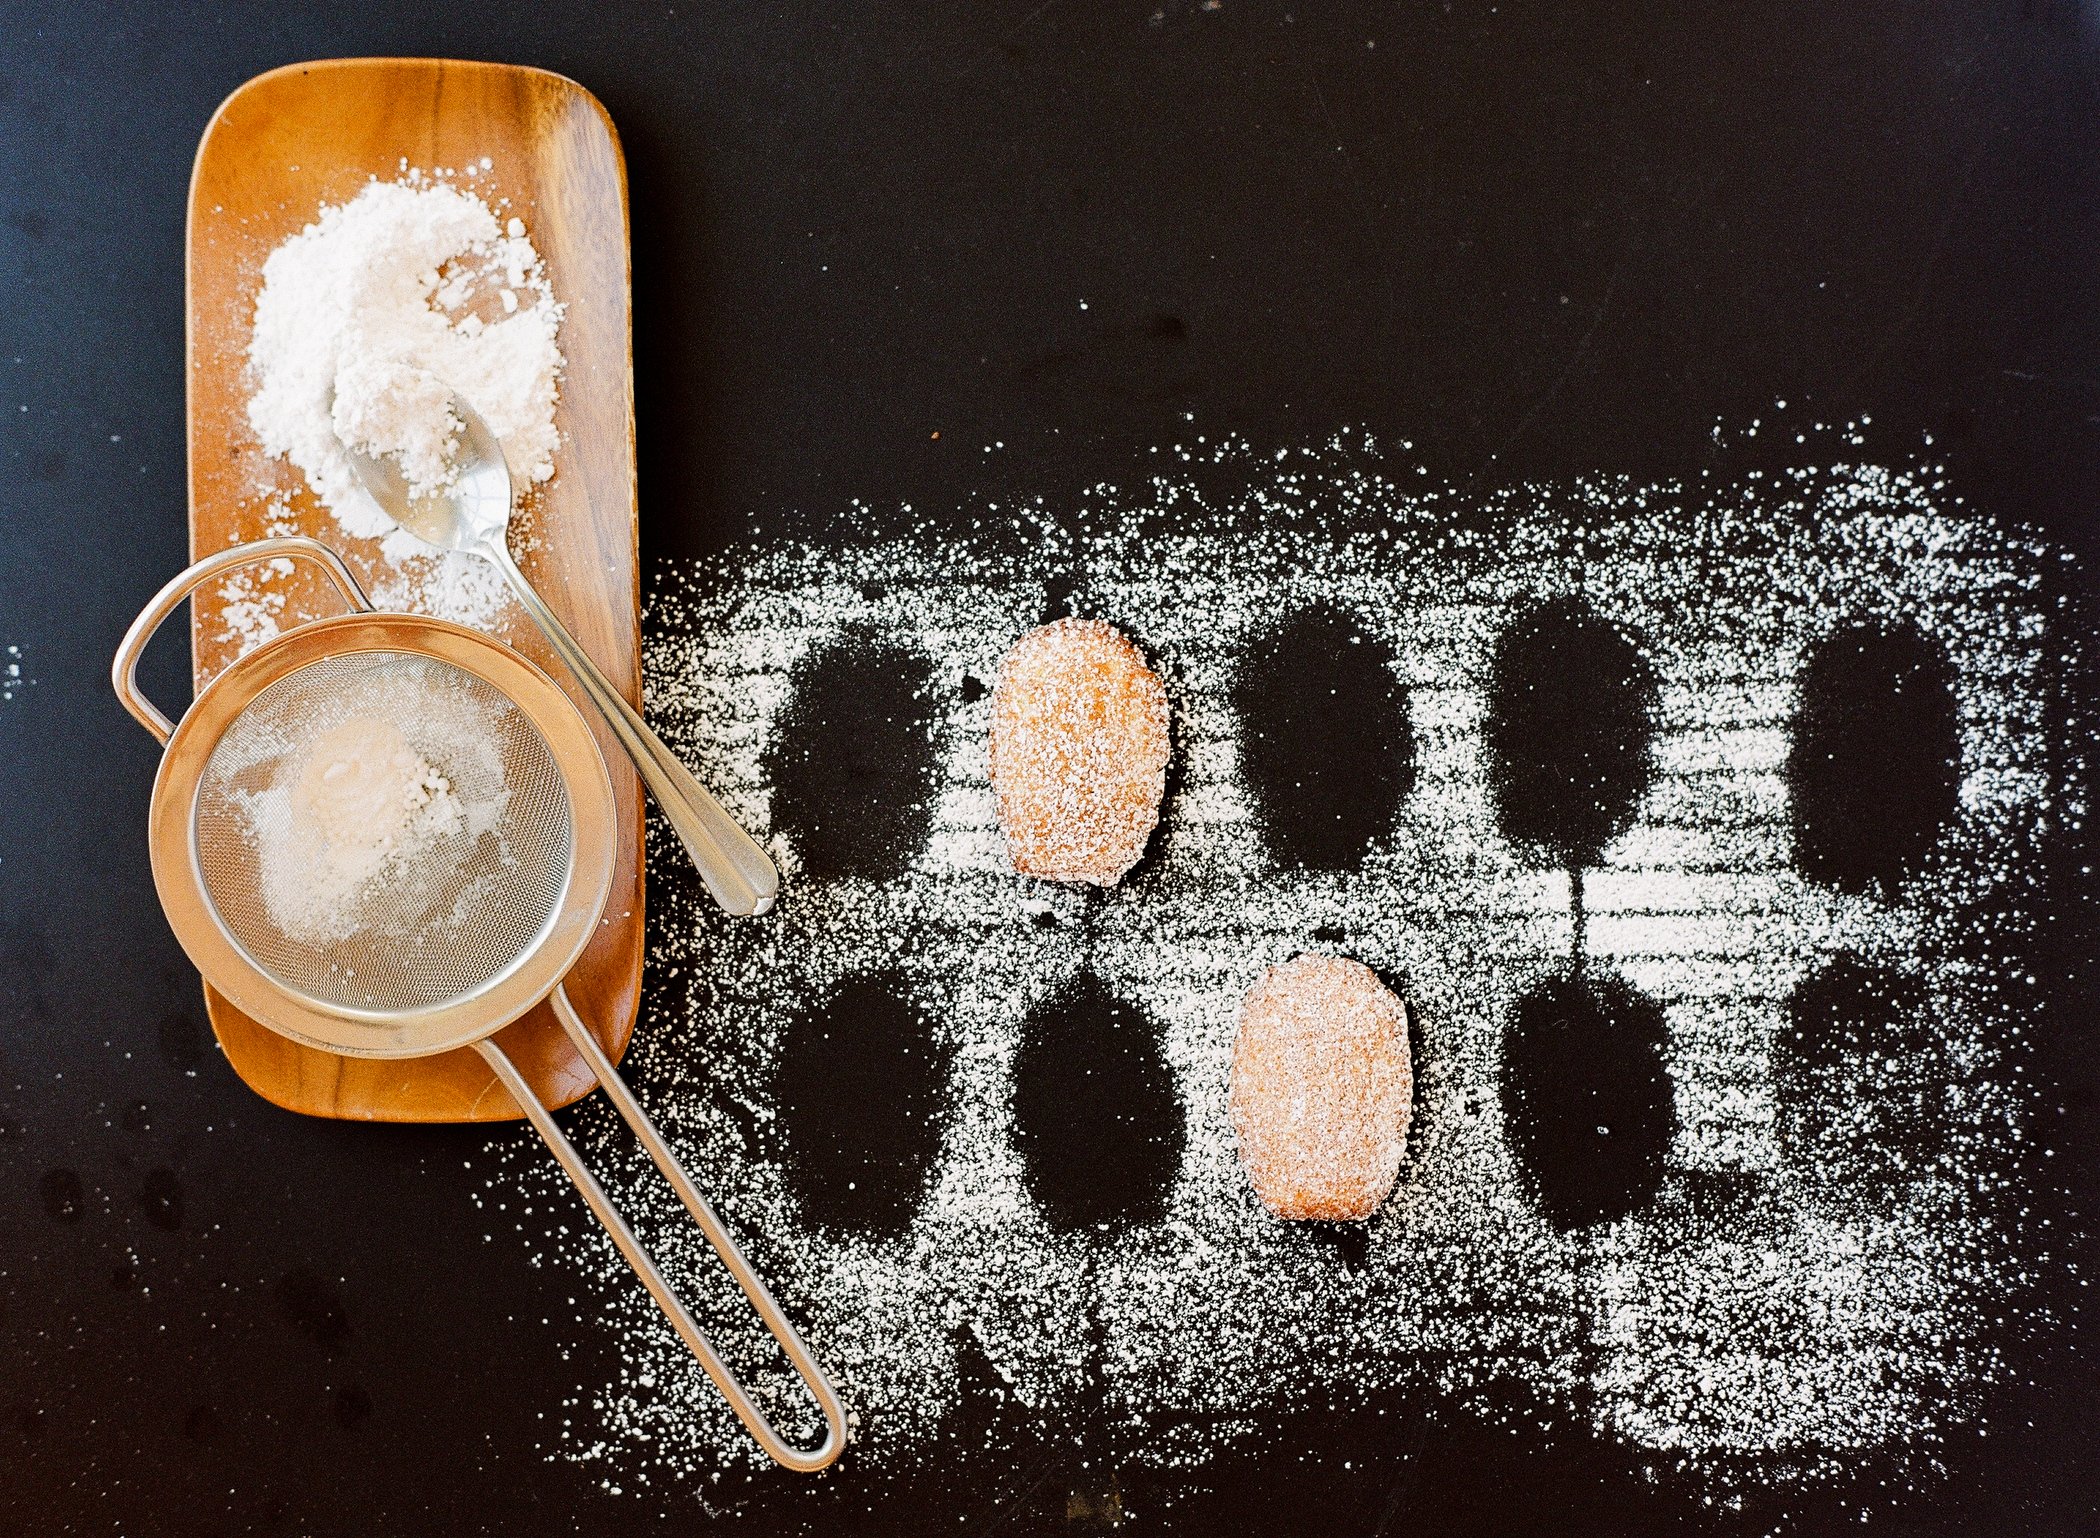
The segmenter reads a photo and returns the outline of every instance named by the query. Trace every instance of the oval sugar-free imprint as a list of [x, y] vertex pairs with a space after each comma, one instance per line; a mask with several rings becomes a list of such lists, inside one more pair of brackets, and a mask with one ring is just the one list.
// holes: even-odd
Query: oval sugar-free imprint
[[1387, 840], [1416, 779], [1416, 747], [1410, 700], [1397, 675], [1394, 647], [1348, 611], [1324, 602], [1296, 607], [1248, 639], [1231, 685], [1242, 774], [1270, 856], [1281, 866], [1316, 872], [1354, 872]]

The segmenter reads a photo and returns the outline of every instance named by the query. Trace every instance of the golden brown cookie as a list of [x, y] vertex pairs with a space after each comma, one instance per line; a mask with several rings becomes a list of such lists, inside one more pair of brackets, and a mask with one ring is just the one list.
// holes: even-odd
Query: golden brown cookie
[[1405, 1148], [1413, 1089], [1405, 1007], [1368, 967], [1351, 960], [1309, 953], [1268, 970], [1243, 998], [1231, 1064], [1229, 1104], [1240, 1156], [1258, 1196], [1273, 1214], [1284, 1219], [1348, 1220], [1368, 1218], [1392, 1191]]
[[1158, 820], [1169, 750], [1169, 711], [1164, 687], [1135, 646], [1116, 628], [1098, 620], [1063, 619], [1023, 634], [1001, 661], [993, 694], [989, 766], [1001, 827], [1015, 871], [1047, 879], [1113, 885], [1138, 861]]

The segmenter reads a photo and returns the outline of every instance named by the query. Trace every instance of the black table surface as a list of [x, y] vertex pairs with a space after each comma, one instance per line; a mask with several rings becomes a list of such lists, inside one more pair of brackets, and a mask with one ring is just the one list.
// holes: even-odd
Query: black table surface
[[[1716, 421], [1743, 423], [1782, 397], [1833, 420], [1871, 416], [1866, 454], [1907, 455], [1928, 431], [1970, 502], [2090, 557], [2100, 552], [2100, 20], [2073, 0], [1703, 6], [1180, 0], [828, 6], [705, 4], [0, 4], [0, 644], [18, 646], [25, 680], [0, 707], [0, 1503], [8, 1531], [351, 1534], [646, 1530], [699, 1519], [690, 1491], [615, 1494], [541, 1451], [553, 1388], [610, 1371], [584, 1355], [558, 1364], [549, 1306], [564, 1282], [483, 1241], [463, 1157], [481, 1133], [329, 1124], [279, 1113], [243, 1088], [212, 1048], [196, 981], [153, 901], [142, 829], [155, 752], [108, 693], [107, 661], [124, 623], [184, 557], [183, 211], [192, 150], [215, 103], [252, 74], [297, 59], [379, 54], [488, 58], [557, 69], [599, 94], [621, 130], [631, 169], [644, 556], [659, 564], [779, 535], [853, 538], [851, 499], [933, 515], [982, 494], [1046, 494], [1140, 471], [1146, 448], [1195, 429], [1279, 447], [1366, 428], [1460, 488], [1601, 472], [1663, 477], [1703, 464]], [[1837, 1502], [1719, 1518], [1689, 1491], [1640, 1483], [1606, 1443], [1534, 1444], [1439, 1418], [1350, 1472], [1276, 1451], [1226, 1458], [1186, 1500], [1132, 1483], [1126, 1520], [1173, 1530], [1465, 1531], [1859, 1527]], [[2100, 1471], [2094, 1381], [2070, 1310], [1923, 1489], [1879, 1491], [1871, 1531], [2091, 1531]], [[1017, 1442], [989, 1467], [874, 1487], [846, 1467], [819, 1496], [754, 1482], [722, 1520], [748, 1531], [1064, 1531], [1106, 1520], [1067, 1450]], [[2045, 1065], [2062, 1085], [2067, 1269], [2079, 1260], [2096, 1147], [2089, 1008], [2058, 1012]], [[148, 688], [181, 699], [187, 662], [172, 643], [152, 655]]]

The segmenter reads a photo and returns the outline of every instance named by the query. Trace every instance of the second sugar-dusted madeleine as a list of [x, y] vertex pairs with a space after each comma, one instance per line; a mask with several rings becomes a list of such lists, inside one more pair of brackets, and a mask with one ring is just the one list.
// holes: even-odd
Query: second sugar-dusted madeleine
[[1046, 879], [1113, 885], [1138, 861], [1158, 820], [1169, 752], [1169, 710], [1164, 686], [1132, 642], [1113, 626], [1100, 621], [1067, 618], [1032, 630], [1016, 641], [1001, 661], [993, 694], [989, 769], [1003, 835], [1016, 872]]
[[1414, 1087], [1404, 1005], [1369, 968], [1353, 960], [1307, 953], [1263, 973], [1243, 998], [1231, 1062], [1228, 1102], [1240, 1158], [1260, 1200], [1277, 1217], [1294, 1220], [1360, 1220], [1369, 1218], [1392, 1190], [1404, 1155]]

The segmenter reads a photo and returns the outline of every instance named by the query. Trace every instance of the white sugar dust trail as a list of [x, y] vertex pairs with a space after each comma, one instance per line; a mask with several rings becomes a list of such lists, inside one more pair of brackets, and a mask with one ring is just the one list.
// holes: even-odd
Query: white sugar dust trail
[[[1241, 488], [1223, 497], [1174, 480], [1096, 493], [1055, 525], [1022, 517], [980, 546], [929, 536], [863, 548], [774, 547], [675, 575], [653, 601], [649, 711], [737, 816], [767, 837], [787, 876], [779, 911], [762, 922], [723, 921], [680, 895], [658, 903], [631, 1078], [845, 1386], [860, 1427], [850, 1459], [900, 1467], [937, 1456], [966, 1339], [1028, 1409], [1129, 1427], [1140, 1457], [1193, 1469], [1289, 1408], [1416, 1384], [1490, 1416], [1514, 1401], [1556, 1405], [1696, 1480], [1767, 1485], [1833, 1477], [1891, 1445], [1926, 1463], [2000, 1369], [1990, 1323], [2021, 1309], [2040, 1251], [2008, 1193], [2037, 1116], [2015, 1068], [2036, 1012], [2016, 958], [2035, 925], [2048, 829], [2083, 816], [2082, 781], [2050, 705], [2075, 640], [2059, 633], [2053, 551], [1944, 505], [1931, 473], [1837, 466], [1719, 486], [1598, 482], [1469, 500], [1323, 459], [1301, 468], [1247, 459]], [[1418, 1023], [1418, 1109], [1399, 1189], [1369, 1226], [1360, 1265], [1264, 1214], [1237, 1167], [1225, 1107], [1236, 1000], [1265, 966], [1310, 948], [1340, 949], [1397, 980]], [[1055, 593], [1140, 639], [1171, 692], [1177, 769], [1153, 853], [1127, 885], [1100, 899], [1015, 878], [1006, 867], [986, 777], [986, 679]], [[1908, 880], [1861, 894], [1821, 884], [1796, 867], [1787, 798], [1804, 660], [1819, 641], [1852, 623], [1914, 627], [1951, 663], [1961, 767], [1955, 816]], [[1492, 650], [1516, 617], [1546, 602], [1578, 599], [1630, 637], [1656, 679], [1651, 777], [1629, 821], [1585, 873], [1579, 926], [1567, 871], [1533, 863], [1498, 828], [1484, 737]], [[1270, 856], [1244, 769], [1235, 678], [1258, 635], [1308, 605], [1342, 612], [1389, 652], [1413, 722], [1413, 785], [1355, 869], [1305, 872]], [[1511, 1148], [1503, 1049], [1522, 998], [1568, 968], [1624, 982], [1660, 1009], [1673, 1119], [1658, 1190], [1627, 1215], [1573, 1228], [1549, 1223]], [[813, 1221], [791, 1184], [775, 1080], [789, 1023], [858, 978], [901, 989], [932, 1020], [943, 1063], [937, 1154], [902, 1232], [863, 1235]], [[1044, 1213], [1016, 1147], [1015, 1063], [1030, 1012], [1084, 971], [1155, 1028], [1184, 1132], [1158, 1207], [1142, 1221], [1073, 1231]], [[586, 1272], [620, 1375], [575, 1391], [555, 1454], [595, 1465], [611, 1485], [701, 1477], [756, 1455], [607, 1245], [567, 1213], [560, 1176], [524, 1136], [501, 1135], [485, 1156], [491, 1204], [529, 1188], [519, 1232], [544, 1266]], [[781, 825], [769, 776], [807, 659], [836, 647], [888, 647], [921, 661], [933, 769], [924, 830], [887, 873], [821, 875]], [[1836, 963], [1875, 969], [1916, 993], [1938, 1082], [1932, 1156], [1907, 1162], [1871, 1124], [1851, 1141], [1797, 1132], [1777, 1060], [1790, 998]], [[578, 1135], [619, 1199], [644, 1212], [738, 1361], [771, 1360], [644, 1162], [599, 1110], [585, 1108]], [[1869, 1053], [1819, 1069], [1837, 1105], [1872, 1105], [1893, 1065]], [[792, 1421], [798, 1403], [786, 1376], [770, 1404]]]

